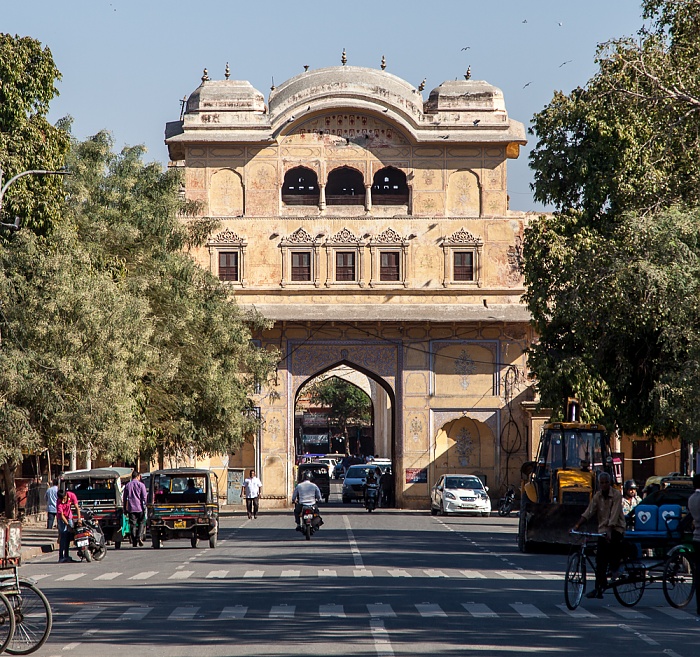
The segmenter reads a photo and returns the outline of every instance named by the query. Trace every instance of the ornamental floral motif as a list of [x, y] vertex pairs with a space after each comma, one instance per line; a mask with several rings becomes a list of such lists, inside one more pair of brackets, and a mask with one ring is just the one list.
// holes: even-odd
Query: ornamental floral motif
[[272, 443], [276, 443], [280, 432], [280, 423], [277, 417], [273, 417], [267, 424], [266, 430], [269, 435]]
[[388, 228], [371, 240], [373, 243], [382, 244], [403, 244], [404, 240], [393, 228]]
[[349, 229], [345, 228], [338, 232], [329, 239], [329, 242], [334, 243], [338, 243], [345, 244], [352, 243], [354, 244], [359, 243], [360, 239], [353, 234]]
[[227, 228], [214, 236], [210, 241], [210, 243], [219, 244], [241, 244], [245, 240], [233, 231]]
[[418, 442], [420, 438], [420, 435], [423, 429], [423, 425], [418, 417], [414, 417], [411, 422], [410, 427], [411, 434], [414, 442]]
[[310, 234], [301, 227], [294, 232], [285, 239], [285, 243], [296, 244], [312, 244], [316, 241]]
[[462, 350], [459, 356], [455, 362], [455, 373], [460, 376], [460, 385], [463, 390], [467, 390], [469, 386], [469, 376], [475, 373], [476, 369], [475, 363], [466, 350]]
[[445, 239], [445, 243], [482, 245], [483, 241], [480, 237], [476, 237], [464, 228], [460, 229]]
[[473, 439], [469, 430], [464, 426], [458, 433], [456, 439], [457, 454], [461, 467], [472, 465], [471, 461], [475, 447]]

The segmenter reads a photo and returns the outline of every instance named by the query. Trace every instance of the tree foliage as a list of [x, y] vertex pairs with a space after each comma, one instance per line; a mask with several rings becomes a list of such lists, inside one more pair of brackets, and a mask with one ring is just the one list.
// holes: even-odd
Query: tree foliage
[[618, 425], [625, 432], [657, 436], [678, 434], [693, 441], [698, 435], [692, 400], [697, 396], [697, 365], [700, 318], [698, 314], [700, 203], [700, 44], [700, 2], [685, 0], [648, 0], [643, 3], [643, 17], [649, 21], [635, 38], [617, 39], [598, 47], [599, 72], [586, 84], [567, 95], [557, 92], [549, 105], [534, 117], [533, 130], [538, 139], [531, 158], [536, 199], [555, 206], [556, 212], [531, 224], [524, 239], [526, 299], [540, 338], [530, 351], [530, 364], [537, 379], [542, 405], [562, 410], [566, 395], [579, 395], [589, 418]]

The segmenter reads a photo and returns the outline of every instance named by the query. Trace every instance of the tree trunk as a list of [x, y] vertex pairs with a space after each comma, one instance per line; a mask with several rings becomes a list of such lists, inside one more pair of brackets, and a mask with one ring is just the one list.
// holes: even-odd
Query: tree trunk
[[5, 498], [5, 516], [9, 519], [14, 519], [18, 517], [17, 498], [15, 480], [15, 472], [18, 464], [13, 461], [7, 461], [2, 466], [2, 474], [4, 482]]

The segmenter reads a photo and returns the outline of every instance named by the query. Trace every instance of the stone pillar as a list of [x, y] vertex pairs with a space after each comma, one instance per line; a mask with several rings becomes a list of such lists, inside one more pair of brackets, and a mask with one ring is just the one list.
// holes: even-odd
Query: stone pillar
[[371, 185], [365, 185], [365, 209], [367, 212], [371, 211], [372, 207]]
[[327, 185], [323, 184], [319, 186], [320, 190], [319, 199], [319, 210], [323, 211], [324, 210], [326, 209], [326, 194], [325, 190], [326, 186]]

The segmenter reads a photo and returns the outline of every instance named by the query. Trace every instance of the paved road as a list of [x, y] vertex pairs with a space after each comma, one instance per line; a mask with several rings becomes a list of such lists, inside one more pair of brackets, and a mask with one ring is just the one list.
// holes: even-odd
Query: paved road
[[55, 624], [49, 642], [37, 655], [81, 657], [146, 654], [161, 657], [252, 655], [512, 655], [516, 653], [582, 655], [627, 653], [636, 657], [692, 657], [698, 654], [700, 625], [693, 614], [668, 608], [660, 590], [649, 590], [635, 609], [622, 608], [611, 595], [602, 600], [587, 601], [575, 614], [565, 609], [562, 590], [563, 555], [522, 555], [515, 549], [516, 518], [435, 518], [426, 513], [383, 510], [368, 515], [359, 505], [331, 505], [324, 510], [325, 526], [309, 543], [293, 530], [291, 514], [264, 512], [253, 522], [241, 516], [222, 519], [219, 548], [192, 549], [186, 541], [168, 542], [160, 551], [148, 548], [111, 550], [101, 563], [57, 564], [51, 555], [23, 566], [23, 574], [37, 578], [55, 608]]

